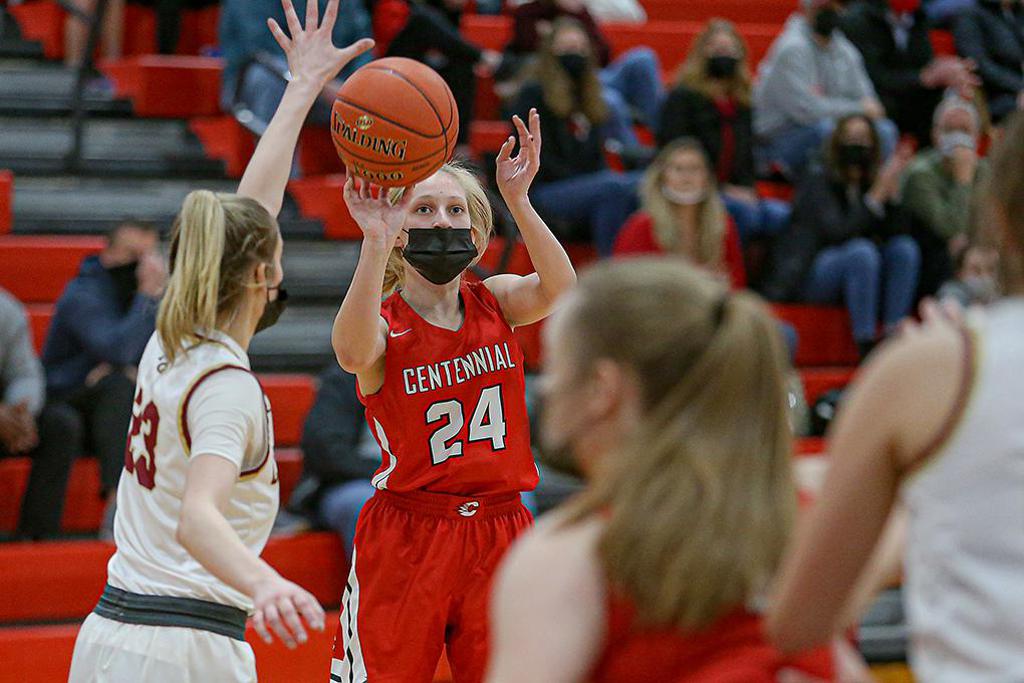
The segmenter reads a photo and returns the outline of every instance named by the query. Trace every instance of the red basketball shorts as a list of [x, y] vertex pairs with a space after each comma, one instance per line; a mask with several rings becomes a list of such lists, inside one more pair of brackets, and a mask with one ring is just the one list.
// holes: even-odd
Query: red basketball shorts
[[331, 680], [343, 683], [430, 683], [445, 646], [455, 683], [479, 683], [484, 676], [488, 651], [488, 607], [492, 576], [510, 544], [533, 523], [530, 513], [522, 506], [519, 494], [474, 498], [423, 492], [399, 493], [381, 490], [363, 508], [357, 526], [352, 565], [342, 601], [342, 612], [331, 665]]

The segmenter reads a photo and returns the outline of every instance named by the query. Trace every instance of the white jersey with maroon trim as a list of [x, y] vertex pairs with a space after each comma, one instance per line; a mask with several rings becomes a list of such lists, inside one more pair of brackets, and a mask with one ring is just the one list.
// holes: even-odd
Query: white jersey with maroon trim
[[223, 333], [214, 333], [169, 365], [156, 333], [149, 341], [140, 363], [131, 423], [126, 446], [125, 465], [118, 488], [115, 527], [116, 552], [108, 566], [108, 581], [115, 587], [141, 594], [196, 598], [251, 610], [251, 600], [213, 576], [175, 539], [190, 456], [202, 453], [224, 457], [238, 466], [239, 477], [223, 514], [246, 546], [257, 555], [261, 553], [270, 533], [279, 505], [278, 472], [273, 456], [273, 426], [270, 406], [239, 344]]
[[[919, 680], [940, 683], [999, 683], [1024, 680], [1024, 400], [1024, 300], [1011, 298], [970, 319], [965, 336], [965, 377], [954, 414], [919, 469], [903, 484], [902, 492], [910, 517], [904, 589], [911, 634], [911, 656], [914, 672]], [[936, 368], [936, 372], [959, 372], [959, 368]]]

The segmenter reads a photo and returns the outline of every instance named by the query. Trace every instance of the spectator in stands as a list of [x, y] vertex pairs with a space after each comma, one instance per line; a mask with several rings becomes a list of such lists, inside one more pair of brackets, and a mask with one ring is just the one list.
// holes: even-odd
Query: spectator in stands
[[971, 221], [973, 194], [980, 180], [986, 175], [987, 162], [978, 155], [979, 115], [973, 104], [953, 95], [942, 102], [935, 112], [933, 130], [933, 147], [918, 154], [908, 167], [903, 181], [902, 202], [910, 233], [918, 243], [923, 254], [919, 295], [931, 296], [941, 284], [954, 275], [951, 254], [962, 251], [966, 245]]
[[[491, 76], [501, 67], [502, 57], [499, 52], [482, 49], [464, 39], [459, 32], [461, 16], [467, 0], [379, 0], [375, 8], [374, 34], [378, 53], [391, 57], [404, 57], [424, 62], [436, 70], [451, 88], [460, 116], [458, 145], [467, 146], [474, 114], [477, 74]], [[459, 151], [465, 156], [468, 149]]]
[[888, 119], [868, 76], [859, 52], [838, 28], [841, 20], [839, 3], [831, 0], [800, 0], [802, 11], [791, 16], [759, 67], [759, 78], [754, 90], [754, 128], [767, 160], [790, 178], [798, 177], [812, 152], [818, 149], [834, 128], [837, 118], [853, 114], [863, 114], [872, 119], [882, 143], [882, 157], [887, 157], [895, 147], [898, 135], [897, 127]]
[[963, 308], [977, 305], [984, 306], [992, 303], [998, 298], [1000, 291], [998, 273], [999, 255], [997, 250], [988, 246], [970, 244], [957, 253], [956, 277], [947, 282], [940, 287], [936, 296], [941, 301], [951, 301]]
[[[259, 131], [268, 124], [283, 94], [286, 83], [282, 77], [287, 71], [287, 64], [273, 35], [267, 28], [267, 18], [273, 18], [287, 31], [287, 23], [280, 0], [222, 0], [219, 31], [224, 63], [221, 91], [221, 106], [227, 112], [235, 111], [236, 103], [254, 119], [251, 125]], [[361, 0], [347, 0], [339, 4], [339, 16], [334, 26], [333, 36], [335, 45], [348, 45], [371, 34], [369, 14]], [[325, 87], [323, 96], [314, 106], [309, 120], [318, 125], [329, 125], [331, 107], [340, 83], [334, 80]], [[369, 53], [353, 59], [341, 74], [342, 79], [370, 60]], [[295, 0], [296, 12], [301, 15], [305, 12], [305, 0]], [[326, 9], [327, 0], [317, 0], [321, 17]]]
[[33, 461], [23, 499], [15, 538], [19, 540], [35, 540], [53, 537], [59, 533], [66, 489], [71, 465], [81, 448], [81, 427], [77, 416], [66, 406], [45, 404], [45, 381], [42, 367], [32, 348], [26, 313], [20, 303], [0, 288], [0, 457], [27, 456]]
[[954, 26], [954, 35], [958, 53], [975, 62], [987, 97], [989, 112], [993, 121], [997, 124], [1010, 113], [1018, 109], [1024, 109], [1024, 11], [1019, 0], [977, 0], [977, 6], [959, 16]]
[[754, 236], [776, 234], [786, 227], [790, 214], [789, 205], [777, 200], [761, 200], [754, 191], [755, 170], [751, 104], [751, 77], [746, 43], [731, 22], [717, 19], [710, 22], [696, 39], [676, 78], [675, 86], [669, 94], [661, 114], [657, 140], [662, 148], [679, 137], [695, 137], [712, 161], [725, 205], [735, 221], [741, 238], [745, 242]]
[[[560, 18], [570, 18], [576, 20], [589, 37], [597, 65], [601, 67], [599, 74], [604, 99], [609, 111], [606, 134], [610, 139], [627, 148], [636, 149], [640, 144], [633, 127], [634, 121], [638, 120], [652, 129], [656, 128], [664, 94], [659, 59], [654, 51], [646, 47], [634, 48], [623, 53], [612, 61], [610, 45], [588, 10], [585, 0], [533, 0], [515, 8], [513, 15], [513, 37], [507, 48], [508, 54], [519, 58], [520, 64], [528, 68], [533, 56], [541, 49], [544, 38], [552, 31], [554, 22]], [[503, 75], [510, 70], [506, 66]]]
[[109, 531], [113, 516], [113, 498], [124, 460], [125, 439], [132, 410], [136, 367], [155, 326], [157, 308], [167, 277], [164, 261], [158, 250], [160, 236], [154, 226], [141, 222], [128, 222], [118, 226], [110, 233], [107, 246], [99, 255], [86, 258], [78, 275], [68, 284], [58, 302], [42, 356], [50, 399], [71, 407], [83, 420], [86, 450], [99, 458], [102, 492], [109, 497], [105, 531]]
[[321, 525], [336, 531], [343, 541], [347, 557], [351, 556], [356, 524], [360, 510], [375, 490], [370, 481], [381, 462], [381, 449], [368, 429], [364, 409], [357, 396], [356, 377], [333, 364], [320, 375], [320, 386], [316, 400], [306, 419], [302, 438], [303, 460], [303, 482], [297, 487], [296, 492], [307, 491], [304, 502], [293, 499], [291, 507], [307, 512]]
[[188, 9], [198, 9], [218, 4], [220, 0], [133, 0], [141, 4], [153, 7], [156, 18], [156, 27], [157, 49], [160, 54], [169, 55], [176, 53], [180, 37], [183, 12]]
[[903, 144], [887, 162], [883, 162], [878, 134], [870, 119], [860, 113], [841, 118], [825, 150], [824, 159], [811, 165], [797, 186], [791, 228], [779, 238], [764, 290], [768, 297], [777, 300], [800, 300], [818, 304], [844, 303], [849, 311], [854, 339], [864, 356], [876, 343], [880, 307], [886, 334], [911, 312], [918, 283], [920, 252], [912, 237], [897, 234], [898, 220], [895, 204], [901, 176], [911, 157], [911, 149]]
[[[69, 0], [69, 4], [82, 16], [69, 12], [65, 20], [64, 40], [65, 46], [65, 64], [69, 67], [77, 67], [84, 57], [91, 24], [82, 17], [93, 17], [98, 5], [97, 0]], [[104, 59], [119, 59], [122, 55], [124, 28], [124, 0], [108, 0], [101, 30], [101, 40], [100, 47]]]
[[594, 48], [583, 25], [573, 19], [559, 18], [555, 23], [539, 54], [536, 76], [522, 87], [515, 110], [524, 120], [531, 108], [536, 108], [540, 116], [544, 142], [541, 152], [541, 169], [531, 193], [535, 206], [564, 240], [573, 236], [573, 228], [583, 227], [602, 255], [609, 255], [619, 230], [636, 205], [636, 190], [640, 177], [638, 172], [621, 173], [610, 170], [605, 159], [604, 140], [601, 126], [609, 115], [602, 97]]
[[936, 28], [950, 28], [957, 17], [961, 14], [968, 11], [975, 6], [977, 0], [922, 0], [921, 4], [925, 11], [929, 23]]
[[735, 290], [746, 287], [746, 275], [737, 231], [718, 194], [708, 158], [700, 142], [692, 138], [680, 138], [668, 144], [658, 155], [645, 174], [641, 192], [641, 209], [628, 220], [615, 242], [614, 254], [618, 256], [667, 253], [677, 254], [693, 264], [727, 280]]
[[973, 64], [958, 57], [950, 56], [936, 57], [933, 52], [927, 18], [919, 0], [863, 0], [850, 8], [843, 18], [842, 31], [860, 51], [867, 71], [889, 116], [903, 133], [913, 135], [921, 146], [931, 141], [931, 119], [945, 89], [951, 88], [967, 97], [979, 82], [973, 71]]

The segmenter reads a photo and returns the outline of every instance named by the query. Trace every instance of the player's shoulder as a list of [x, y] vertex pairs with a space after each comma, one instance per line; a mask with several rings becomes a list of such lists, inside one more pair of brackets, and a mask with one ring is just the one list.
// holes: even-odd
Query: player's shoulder
[[514, 543], [503, 565], [500, 582], [506, 592], [528, 591], [535, 596], [572, 591], [592, 592], [600, 589], [602, 575], [597, 554], [597, 546], [605, 525], [600, 519], [592, 518], [576, 521], [569, 521], [564, 513], [555, 512], [548, 515]]

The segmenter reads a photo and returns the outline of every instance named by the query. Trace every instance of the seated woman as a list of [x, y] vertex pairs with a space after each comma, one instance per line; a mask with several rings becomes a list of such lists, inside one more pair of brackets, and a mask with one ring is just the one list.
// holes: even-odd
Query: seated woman
[[903, 146], [882, 166], [879, 138], [868, 117], [858, 114], [841, 118], [828, 142], [822, 160], [813, 163], [797, 186], [791, 227], [777, 239], [763, 293], [771, 299], [822, 304], [844, 303], [849, 312], [854, 339], [863, 356], [876, 344], [880, 308], [885, 335], [911, 312], [918, 283], [921, 256], [919, 247], [910, 236], [897, 234], [896, 200], [901, 176], [913, 152]]
[[758, 198], [754, 188], [755, 168], [751, 104], [751, 74], [746, 43], [731, 22], [718, 19], [711, 21], [695, 40], [690, 52], [681, 67], [661, 113], [657, 141], [661, 148], [680, 137], [694, 137], [699, 141], [712, 161], [726, 207], [736, 222], [743, 243], [757, 236], [773, 236], [786, 228], [790, 214], [789, 204], [778, 200]]
[[649, 258], [602, 263], [582, 275], [578, 287], [566, 296], [545, 330], [545, 400], [541, 445], [547, 462], [582, 471], [588, 486], [568, 507], [550, 515], [513, 545], [496, 580], [492, 609], [493, 646], [487, 683], [710, 682], [776, 683], [788, 667], [819, 679], [832, 680], [832, 661], [826, 649], [785, 660], [764, 638], [758, 606], [771, 583], [793, 526], [797, 501], [783, 378], [786, 365], [780, 337], [763, 303], [750, 292], [731, 293], [720, 282], [674, 260]]
[[645, 174], [641, 190], [641, 209], [630, 218], [619, 233], [613, 252], [616, 256], [643, 254], [674, 253], [713, 274], [727, 278], [732, 288], [739, 289], [746, 287], [746, 274], [737, 231], [717, 192], [707, 157], [700, 143], [693, 138], [682, 138], [669, 143], [658, 155]]
[[514, 111], [524, 118], [532, 107], [539, 111], [544, 143], [541, 150], [541, 169], [530, 196], [540, 214], [553, 223], [553, 228], [563, 240], [572, 236], [572, 228], [583, 227], [601, 255], [610, 255], [620, 227], [636, 207], [636, 190], [640, 177], [639, 172], [621, 173], [610, 170], [605, 159], [604, 140], [601, 128], [609, 113], [602, 98], [593, 47], [589, 35], [578, 21], [561, 17], [554, 24], [540, 51], [535, 76], [522, 87]]

